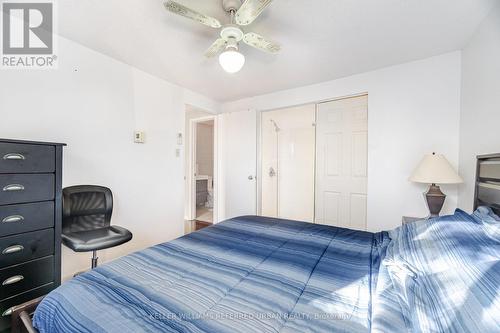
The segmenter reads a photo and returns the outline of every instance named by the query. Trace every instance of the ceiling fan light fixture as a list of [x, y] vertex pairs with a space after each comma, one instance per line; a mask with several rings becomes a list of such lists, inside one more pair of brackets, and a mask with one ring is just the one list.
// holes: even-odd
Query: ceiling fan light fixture
[[245, 56], [238, 51], [238, 44], [241, 42], [249, 46], [272, 54], [276, 54], [280, 51], [281, 47], [278, 43], [269, 40], [258, 34], [251, 32], [244, 33], [240, 26], [251, 24], [270, 4], [274, 0], [221, 0], [225, 12], [230, 15], [230, 20], [228, 24], [222, 25], [220, 21], [176, 2], [178, 0], [166, 0], [164, 5], [167, 10], [174, 14], [179, 15], [205, 25], [214, 28], [220, 28], [220, 37], [213, 42], [205, 52], [205, 58], [211, 58], [222, 52], [219, 57], [219, 63], [224, 70], [229, 73], [237, 73], [242, 69], [245, 63]]
[[231, 74], [239, 72], [243, 67], [245, 63], [245, 59], [244, 55], [239, 52], [237, 48], [227, 48], [224, 52], [220, 54], [219, 58], [219, 62], [221, 66], [226, 72]]

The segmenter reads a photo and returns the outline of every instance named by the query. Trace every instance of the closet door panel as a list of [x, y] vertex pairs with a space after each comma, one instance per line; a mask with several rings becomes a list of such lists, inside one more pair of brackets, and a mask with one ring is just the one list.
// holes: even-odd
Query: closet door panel
[[316, 138], [316, 203], [315, 214], [317, 223], [325, 224], [361, 230], [366, 230], [367, 176], [368, 99], [366, 95], [357, 97], [349, 98], [318, 104], [317, 113]]

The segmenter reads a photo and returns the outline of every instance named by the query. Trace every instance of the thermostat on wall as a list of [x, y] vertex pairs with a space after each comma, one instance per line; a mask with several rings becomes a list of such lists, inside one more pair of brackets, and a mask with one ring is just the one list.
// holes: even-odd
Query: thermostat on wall
[[145, 133], [141, 131], [135, 131], [134, 134], [134, 142], [137, 143], [144, 143], [145, 141]]

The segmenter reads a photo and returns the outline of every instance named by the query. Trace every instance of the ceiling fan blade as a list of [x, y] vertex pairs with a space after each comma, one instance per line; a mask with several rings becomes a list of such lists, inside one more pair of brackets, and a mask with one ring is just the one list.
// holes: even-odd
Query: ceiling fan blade
[[213, 57], [223, 50], [227, 43], [224, 39], [220, 38], [219, 37], [209, 48], [205, 53], [205, 57], [209, 58]]
[[263, 10], [269, 6], [272, 0], [245, 0], [245, 1], [237, 12], [235, 16], [235, 20], [238, 25], [249, 25], [261, 14]]
[[274, 42], [268, 40], [261, 36], [255, 33], [251, 32], [244, 35], [243, 40], [248, 45], [256, 48], [273, 54], [277, 53], [281, 50], [281, 46], [278, 44]]
[[173, 13], [180, 15], [198, 22], [205, 25], [215, 28], [220, 28], [221, 24], [218, 20], [212, 17], [202, 14], [191, 9], [174, 1], [169, 0], [163, 4], [167, 10]]

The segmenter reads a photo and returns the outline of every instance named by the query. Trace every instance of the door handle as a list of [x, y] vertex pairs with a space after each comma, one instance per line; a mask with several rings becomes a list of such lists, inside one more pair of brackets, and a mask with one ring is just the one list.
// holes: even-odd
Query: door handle
[[4, 192], [23, 191], [26, 188], [23, 185], [19, 184], [11, 184], [6, 186], [3, 189]]
[[276, 176], [276, 172], [274, 168], [272, 167], [270, 167], [269, 172], [269, 177], [273, 177]]
[[5, 217], [2, 221], [2, 223], [11, 223], [22, 222], [24, 219], [25, 218], [21, 215], [13, 215]]
[[3, 281], [2, 286], [11, 285], [19, 282], [23, 280], [24, 278], [24, 276], [22, 275], [17, 275], [10, 277]]
[[248, 178], [248, 180], [252, 180], [255, 178], [251, 175], [249, 175]]
[[2, 255], [12, 254], [15, 253], [20, 252], [24, 250], [24, 247], [21, 245], [14, 245], [6, 248], [2, 251]]
[[25, 156], [19, 153], [7, 153], [9, 154], [5, 154], [3, 157], [4, 160], [25, 160]]

